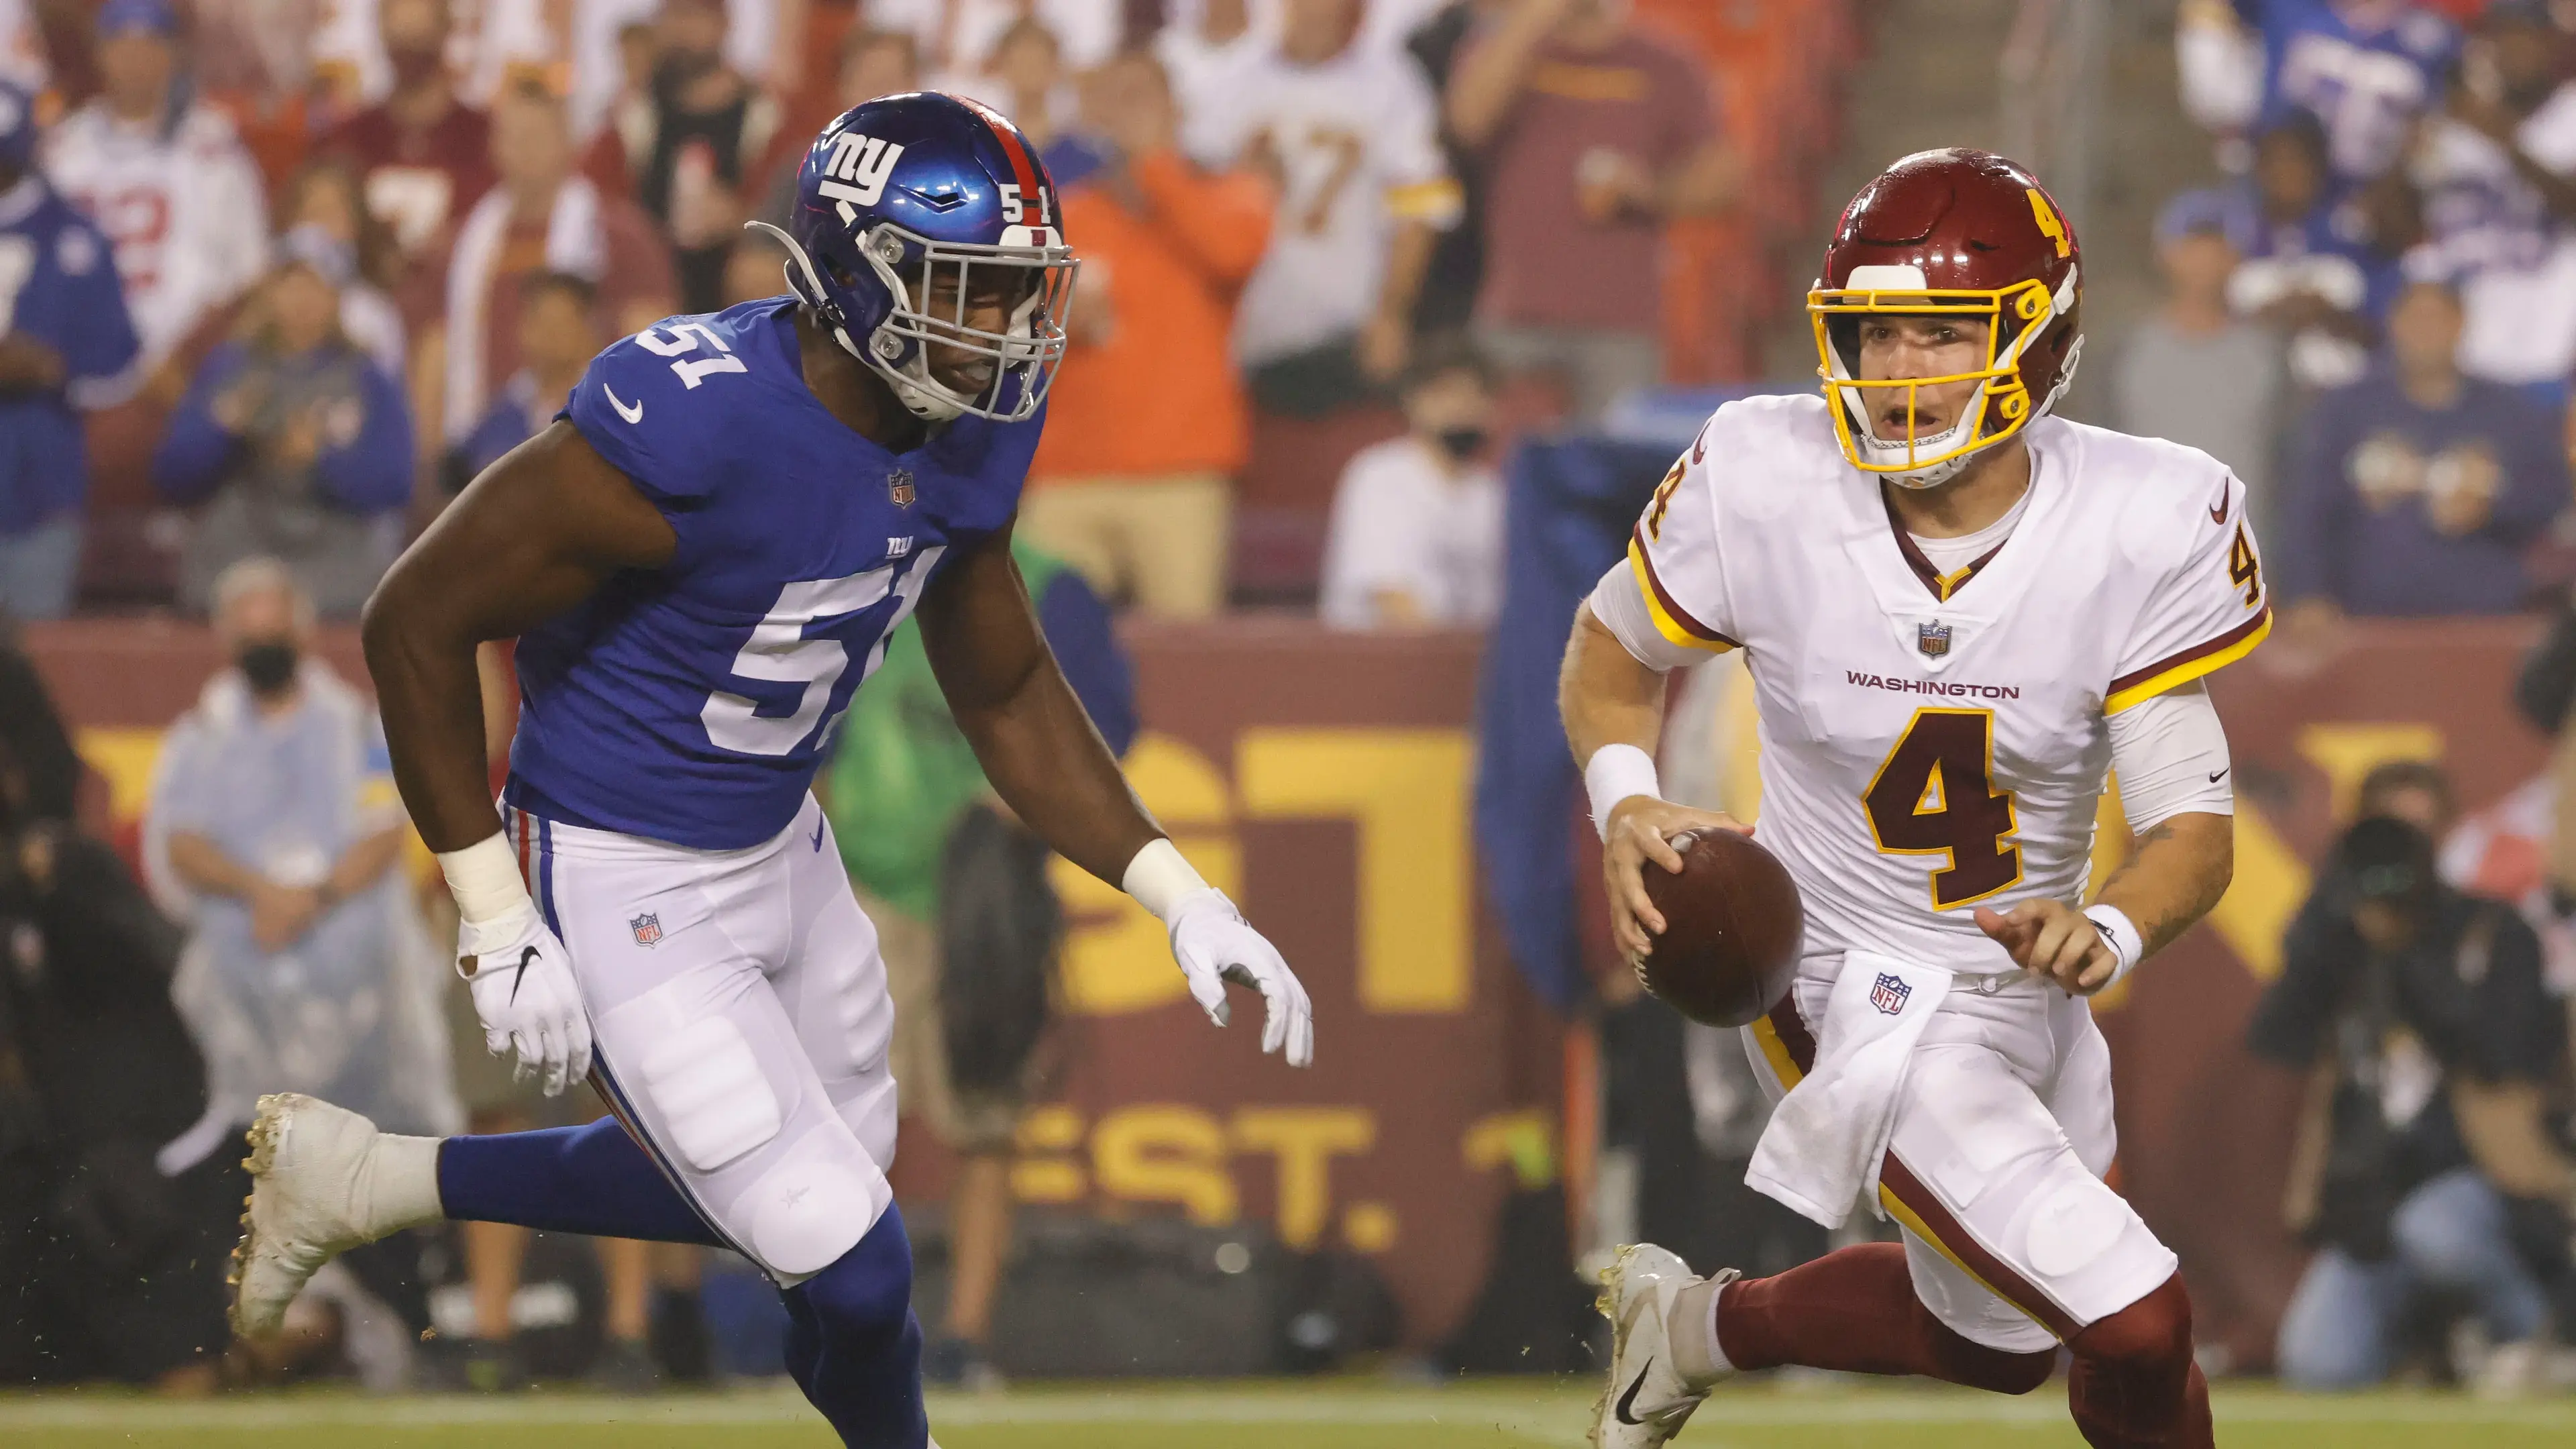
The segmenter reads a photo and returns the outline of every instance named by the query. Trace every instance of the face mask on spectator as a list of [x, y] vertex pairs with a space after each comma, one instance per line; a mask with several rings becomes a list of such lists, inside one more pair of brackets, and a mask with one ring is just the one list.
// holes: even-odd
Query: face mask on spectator
[[253, 692], [263, 698], [272, 698], [285, 692], [294, 682], [300, 661], [297, 648], [291, 641], [280, 639], [247, 641], [236, 651], [235, 662]]
[[1436, 435], [1440, 447], [1453, 461], [1463, 463], [1483, 452], [1490, 439], [1490, 431], [1480, 426], [1460, 426], [1442, 429]]

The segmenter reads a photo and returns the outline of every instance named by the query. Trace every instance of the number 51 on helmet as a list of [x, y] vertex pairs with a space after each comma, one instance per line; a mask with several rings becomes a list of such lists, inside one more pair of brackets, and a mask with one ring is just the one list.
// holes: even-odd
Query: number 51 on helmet
[[[1036, 414], [1062, 361], [1076, 261], [1062, 233], [1059, 194], [1036, 150], [1012, 122], [979, 103], [940, 93], [910, 93], [875, 99], [843, 113], [823, 129], [804, 157], [787, 227], [752, 222], [787, 244], [789, 285], [846, 349], [885, 379], [912, 414], [936, 422], [969, 415], [1012, 423]], [[1003, 325], [979, 326], [975, 300], [1000, 296]], [[933, 372], [933, 351], [941, 353], [951, 381]], [[954, 385], [960, 371], [976, 384]]]

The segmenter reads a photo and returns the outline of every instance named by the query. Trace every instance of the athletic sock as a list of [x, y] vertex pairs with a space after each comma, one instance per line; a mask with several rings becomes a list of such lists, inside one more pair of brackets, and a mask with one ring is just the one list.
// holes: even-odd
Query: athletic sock
[[900, 1213], [890, 1206], [860, 1242], [822, 1271], [783, 1293], [790, 1317], [786, 1354], [789, 1370], [808, 1399], [851, 1449], [921, 1449], [929, 1437], [919, 1371], [924, 1338], [910, 1307], [913, 1265]]
[[1740, 1371], [1792, 1365], [1883, 1375], [1918, 1375], [2005, 1393], [2025, 1393], [2047, 1380], [2056, 1362], [2054, 1349], [2018, 1353], [1973, 1343], [1939, 1322], [1915, 1297], [1902, 1244], [1874, 1243], [1842, 1249], [1773, 1277], [1727, 1284], [1719, 1293], [1714, 1330], [1724, 1358]]
[[440, 1221], [445, 1216], [438, 1188], [437, 1160], [440, 1142], [435, 1138], [379, 1134], [352, 1190], [353, 1216], [376, 1236]]
[[1718, 1342], [1717, 1311], [1723, 1285], [1703, 1279], [1678, 1291], [1666, 1322], [1666, 1336], [1673, 1355], [1673, 1366], [1688, 1387], [1697, 1392], [1735, 1371]]
[[436, 1182], [439, 1201], [449, 1219], [511, 1223], [539, 1230], [641, 1240], [726, 1246], [615, 1118], [603, 1118], [586, 1126], [445, 1139], [437, 1152]]

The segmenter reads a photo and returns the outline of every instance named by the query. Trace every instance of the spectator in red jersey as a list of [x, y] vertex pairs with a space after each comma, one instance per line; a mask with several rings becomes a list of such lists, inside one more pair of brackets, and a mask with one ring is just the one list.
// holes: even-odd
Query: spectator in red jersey
[[585, 163], [585, 170], [612, 192], [629, 196], [663, 224], [675, 250], [680, 311], [713, 311], [720, 305], [726, 257], [747, 214], [746, 191], [760, 176], [782, 126], [781, 107], [725, 60], [726, 11], [722, 0], [663, 0], [657, 25], [658, 59], [649, 87], [617, 104]]
[[357, 113], [325, 136], [316, 148], [321, 154], [344, 157], [361, 176], [367, 210], [391, 231], [406, 260], [418, 260], [452, 221], [479, 198], [495, 179], [489, 117], [460, 99], [444, 60], [451, 29], [450, 0], [383, 0], [378, 19], [395, 88], [383, 102]]
[[1738, 186], [1738, 161], [1719, 136], [1707, 80], [1689, 58], [1633, 28], [1616, 0], [1518, 0], [1464, 54], [1451, 78], [1446, 114], [1456, 138], [1485, 155], [1488, 169], [1486, 275], [1477, 313], [1487, 347], [1509, 370], [1561, 374], [1577, 417], [1593, 418], [1621, 393], [1657, 384], [1662, 378], [1661, 233], [1667, 221], [1717, 213]]
[[650, 219], [631, 202], [608, 194], [575, 170], [563, 103], [541, 88], [522, 86], [506, 93], [493, 112], [492, 141], [499, 182], [453, 225], [431, 262], [412, 279], [405, 309], [415, 331], [413, 391], [428, 463], [474, 430], [498, 387], [521, 368], [517, 332], [527, 284], [540, 271], [566, 272], [595, 282], [603, 327], [611, 336], [636, 331], [675, 310], [671, 255]]

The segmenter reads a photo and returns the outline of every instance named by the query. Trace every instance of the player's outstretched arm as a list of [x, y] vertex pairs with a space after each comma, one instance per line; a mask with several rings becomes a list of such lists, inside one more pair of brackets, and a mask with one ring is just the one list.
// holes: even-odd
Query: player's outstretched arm
[[1559, 703], [1567, 738], [1584, 775], [1604, 844], [1604, 879], [1616, 943], [1631, 960], [1647, 955], [1666, 923], [1645, 892], [1643, 871], [1648, 860], [1675, 874], [1683, 868], [1683, 858], [1670, 842], [1678, 834], [1708, 828], [1745, 829], [1732, 817], [1661, 800], [1652, 762], [1662, 731], [1666, 675], [1638, 659], [1595, 615], [1588, 601], [1579, 608], [1561, 669]]
[[672, 556], [677, 540], [657, 509], [560, 420], [486, 470], [397, 561], [368, 602], [361, 627], [365, 653], [378, 693], [397, 788], [424, 840], [437, 855], [460, 910], [458, 970], [469, 982], [491, 1051], [517, 1053], [520, 1075], [539, 1074], [550, 1096], [587, 1075], [591, 1034], [568, 958], [521, 883], [490, 795], [476, 646], [513, 636], [583, 601], [617, 570], [658, 567]]
[[1126, 890], [1164, 921], [1194, 998], [1220, 1026], [1228, 1020], [1225, 981], [1257, 989], [1266, 1001], [1263, 1051], [1283, 1050], [1292, 1065], [1307, 1065], [1312, 1053], [1311, 1007], [1304, 989], [1272, 945], [1245, 922], [1229, 900], [1198, 877], [1136, 797], [1049, 650], [1009, 548], [1008, 527], [944, 570], [924, 595], [918, 613], [925, 651], [955, 720], [1002, 800], [1050, 846], [1089, 872]]

